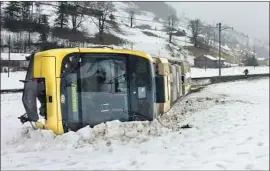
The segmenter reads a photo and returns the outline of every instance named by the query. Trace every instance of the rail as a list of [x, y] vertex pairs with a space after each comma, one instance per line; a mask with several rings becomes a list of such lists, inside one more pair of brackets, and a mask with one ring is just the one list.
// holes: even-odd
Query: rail
[[192, 82], [194, 83], [202, 81], [208, 81], [210, 85], [211, 84], [212, 84], [224, 82], [235, 81], [245, 79], [253, 79], [265, 77], [269, 77], [270, 75], [269, 73], [264, 73], [260, 74], [255, 74], [244, 76], [246, 75], [234, 75], [220, 76], [206, 77], [202, 77], [192, 78]]
[[1, 89], [0, 92], [0, 94], [13, 93], [18, 93], [23, 92], [23, 89]]
[[[263, 74], [256, 74], [248, 75], [247, 77], [244, 75], [236, 75], [222, 76], [206, 77], [202, 77], [192, 78], [192, 85], [195, 87], [201, 85], [205, 86], [207, 85], [219, 83], [223, 82], [227, 82], [240, 80], [245, 79], [253, 79], [265, 77], [269, 77], [270, 75], [269, 73], [265, 73]], [[18, 93], [23, 92], [23, 91], [22, 87], [21, 89], [2, 89], [0, 90], [0, 94], [13, 93]]]

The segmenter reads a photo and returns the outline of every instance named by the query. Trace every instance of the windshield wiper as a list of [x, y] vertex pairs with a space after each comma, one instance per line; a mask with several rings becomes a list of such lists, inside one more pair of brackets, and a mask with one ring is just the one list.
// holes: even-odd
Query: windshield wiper
[[111, 84], [120, 79], [126, 77], [126, 74], [121, 74], [123, 75], [120, 75], [114, 78], [107, 82], [107, 84]]
[[133, 121], [145, 121], [146, 120], [150, 121], [153, 119], [149, 117], [135, 111], [131, 111], [125, 110], [123, 108], [123, 112], [126, 113], [127, 113], [132, 116], [129, 116], [132, 122]]

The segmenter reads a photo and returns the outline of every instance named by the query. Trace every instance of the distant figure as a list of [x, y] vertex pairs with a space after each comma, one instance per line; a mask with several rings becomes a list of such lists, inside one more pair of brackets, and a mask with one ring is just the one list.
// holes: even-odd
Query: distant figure
[[245, 68], [244, 73], [247, 78], [248, 73], [249, 73], [248, 69], [246, 69]]

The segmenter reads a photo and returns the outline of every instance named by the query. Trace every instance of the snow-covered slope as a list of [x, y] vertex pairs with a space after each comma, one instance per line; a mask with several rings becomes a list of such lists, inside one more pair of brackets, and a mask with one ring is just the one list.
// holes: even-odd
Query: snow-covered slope
[[[120, 33], [111, 28], [104, 31], [110, 33], [128, 41], [129, 43], [121, 46], [123, 47], [146, 51], [151, 54], [163, 56], [171, 56], [173, 52], [169, 50], [165, 47], [168, 45], [168, 35], [163, 31], [158, 31], [163, 29], [163, 21], [159, 22], [151, 22], [141, 21], [140, 19], [152, 21], [155, 16], [153, 13], [144, 11], [141, 13], [135, 16], [137, 20], [135, 21], [134, 26], [135, 28], [129, 28], [129, 14], [126, 9], [131, 7], [134, 8], [138, 8], [133, 3], [113, 2], [116, 10], [112, 13], [116, 16], [115, 21], [119, 23], [119, 27], [122, 32]], [[49, 19], [49, 24], [52, 28], [54, 25], [54, 21], [56, 17], [56, 7], [57, 3], [53, 2], [43, 2], [41, 6], [41, 13], [48, 15]], [[173, 41], [177, 46], [171, 45], [174, 50], [179, 54], [175, 55], [183, 60], [184, 58], [183, 54], [187, 54], [187, 60], [192, 61], [192, 56], [188, 55], [188, 51], [183, 51], [182, 53], [178, 53], [179, 48], [184, 45], [189, 46], [193, 46], [190, 42], [189, 38], [184, 37], [180, 38], [174, 37]], [[82, 27], [78, 30], [84, 31], [89, 35], [87, 36], [92, 36], [98, 32], [98, 28], [93, 21], [97, 22], [97, 18], [86, 16], [83, 20]], [[151, 25], [151, 30], [145, 30], [137, 28], [136, 27], [144, 24]], [[16, 34], [5, 31], [0, 34], [7, 35], [14, 35]], [[149, 36], [143, 33], [145, 31], [155, 34], [155, 36]], [[38, 34], [31, 35], [34, 40], [38, 40]], [[57, 38], [57, 42], [61, 43], [63, 40]], [[69, 26], [71, 29], [72, 24], [70, 20]], [[35, 14], [36, 10], [35, 5], [33, 9]], [[7, 5], [4, 3], [2, 7], [3, 8]]]
[[[260, 80], [244, 81], [212, 85], [198, 93], [189, 95], [182, 101], [177, 102], [173, 108], [158, 122], [138, 122], [122, 123], [115, 121], [99, 125], [91, 129], [87, 127], [83, 128], [77, 132], [72, 132], [56, 137], [51, 131], [41, 130], [32, 130], [29, 124], [21, 125], [17, 118], [24, 110], [21, 101], [21, 94], [7, 94], [1, 96], [1, 169], [6, 170], [21, 169], [34, 169], [53, 170], [57, 169], [82, 170], [141, 169], [157, 169], [168, 170], [172, 169], [191, 170], [204, 169], [219, 170], [223, 169], [234, 170], [269, 170], [269, 95], [269, 78]], [[191, 129], [181, 129], [180, 127], [187, 124], [192, 125]]]
[[[133, 3], [113, 2], [115, 10], [113, 13], [116, 17], [115, 20], [118, 24], [121, 32], [114, 30], [107, 22], [107, 26], [111, 28], [105, 31], [121, 38], [129, 42], [120, 46], [127, 48], [131, 48], [145, 51], [151, 54], [163, 56], [174, 56], [183, 59], [186, 57], [186, 60], [190, 62], [193, 66], [193, 57], [192, 53], [180, 47], [187, 46], [193, 46], [190, 40], [191, 35], [191, 31], [188, 25], [189, 19], [186, 17], [180, 19], [178, 27], [181, 30], [185, 30], [188, 36], [179, 37], [173, 36], [173, 41], [174, 45], [169, 45], [173, 48], [168, 48], [168, 36], [163, 30], [165, 21], [161, 19], [157, 22], [153, 20], [156, 16], [152, 12], [142, 11]], [[239, 62], [241, 51], [246, 50], [242, 47], [247, 41], [243, 36], [224, 31], [223, 34], [228, 37], [233, 36], [240, 40], [241, 38], [241, 48], [239, 49], [238, 47], [232, 48], [226, 44], [221, 46], [222, 50], [223, 51], [230, 55], [233, 59], [227, 58], [235, 62]], [[40, 12], [49, 16], [49, 25], [53, 28], [56, 16], [55, 11], [56, 13], [57, 2], [42, 2]], [[87, 33], [89, 37], [94, 36], [98, 31], [98, 27], [94, 24], [94, 20], [96, 23], [98, 19], [87, 16], [83, 20], [82, 27], [78, 29]], [[134, 28], [129, 28], [129, 9], [135, 9], [135, 8], [141, 12], [135, 15]], [[9, 34], [13, 38], [19, 37], [17, 33], [11, 33], [5, 30], [1, 30], [1, 34], [3, 38], [3, 43], [5, 43]], [[31, 38], [34, 42], [38, 41], [39, 37], [39, 33], [31, 32]], [[65, 40], [58, 38], [53, 38], [49, 36], [48, 40], [53, 40], [59, 43], [63, 43], [64, 45]], [[151, 29], [143, 29], [137, 28], [137, 26], [146, 25], [150, 25]], [[6, 6], [7, 2], [3, 2], [2, 9]], [[33, 12], [35, 13], [38, 11], [34, 5]], [[71, 19], [68, 25], [70, 29], [72, 26]], [[153, 34], [152, 36], [147, 35], [145, 32]], [[213, 46], [218, 47], [217, 41]], [[84, 44], [84, 46], [88, 46], [92, 44]], [[21, 34], [27, 34], [26, 32]]]

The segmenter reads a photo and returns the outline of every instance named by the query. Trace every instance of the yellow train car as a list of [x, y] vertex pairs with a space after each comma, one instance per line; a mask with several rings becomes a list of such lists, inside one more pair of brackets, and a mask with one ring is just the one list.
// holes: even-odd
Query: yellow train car
[[164, 77], [164, 81], [163, 85], [164, 89], [164, 94], [166, 98], [164, 98], [164, 103], [161, 103], [157, 104], [157, 110], [159, 114], [163, 114], [169, 111], [171, 107], [176, 101], [189, 93], [191, 89], [191, 71], [189, 63], [185, 61], [181, 60], [177, 58], [167, 57], [161, 57], [153, 56], [155, 68], [156, 70], [156, 76], [160, 77]]
[[[87, 125], [94, 126], [100, 123], [115, 120], [125, 121], [144, 120], [153, 120], [159, 115], [167, 112], [175, 101], [184, 95], [189, 91], [188, 66], [182, 61], [170, 58], [153, 57], [146, 53], [134, 50], [97, 47], [91, 48], [74, 48], [54, 49], [36, 53], [31, 55], [28, 70], [26, 76], [22, 101], [27, 113], [19, 117], [22, 123], [28, 122], [35, 122], [37, 127], [44, 129], [49, 129], [53, 131], [57, 134], [62, 134], [71, 130], [75, 131]], [[41, 105], [38, 112], [36, 100], [37, 98]], [[39, 122], [41, 115], [45, 119], [44, 123]]]

